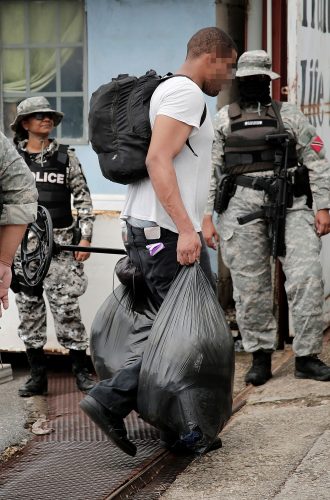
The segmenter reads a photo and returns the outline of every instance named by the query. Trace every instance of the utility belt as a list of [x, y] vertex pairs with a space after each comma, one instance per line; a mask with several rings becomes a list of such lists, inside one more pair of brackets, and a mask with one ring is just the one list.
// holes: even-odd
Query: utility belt
[[[269, 177], [251, 177], [244, 175], [224, 174], [217, 188], [214, 207], [214, 210], [219, 214], [223, 213], [228, 207], [230, 200], [236, 193], [237, 186], [247, 187], [254, 190], [263, 191], [270, 195], [275, 195], [275, 176]], [[311, 209], [313, 201], [310, 186], [308, 170], [304, 165], [300, 165], [292, 172], [288, 172], [287, 179], [289, 190], [295, 198], [305, 195], [307, 196], [306, 205]]]

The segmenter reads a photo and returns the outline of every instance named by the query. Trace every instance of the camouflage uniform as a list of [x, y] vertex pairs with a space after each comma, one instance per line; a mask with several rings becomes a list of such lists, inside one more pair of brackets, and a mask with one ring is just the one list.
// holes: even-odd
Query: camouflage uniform
[[[87, 278], [83, 270], [83, 263], [76, 261], [72, 252], [63, 252], [53, 258], [43, 284], [54, 320], [58, 340], [61, 345], [68, 349], [83, 350], [88, 347], [88, 337], [84, 326], [81, 320], [78, 298], [87, 290]], [[16, 294], [16, 301], [19, 313], [20, 323], [18, 330], [18, 334], [28, 348], [36, 349], [44, 346], [46, 342], [46, 307], [43, 297], [33, 296], [21, 292]], [[82, 238], [91, 242], [94, 217], [92, 213], [92, 204], [89, 190], [80, 163], [73, 150], [68, 149], [69, 163], [67, 174], [67, 184], [73, 196], [73, 205], [79, 216]], [[74, 222], [70, 227], [53, 230], [54, 241], [60, 244], [72, 244]], [[58, 148], [57, 141], [53, 140], [43, 155], [52, 155]], [[16, 256], [15, 267], [19, 274], [20, 258]], [[41, 153], [36, 156], [36, 162], [41, 161]], [[24, 148], [24, 143], [19, 146]]]
[[37, 202], [38, 194], [35, 185], [34, 177], [21, 157], [7, 138], [0, 132], [0, 181], [3, 194], [3, 208], [0, 220], [0, 226], [4, 225], [19, 224], [27, 224], [34, 221], [36, 217]]
[[[244, 348], [248, 352], [275, 350], [276, 346], [276, 322], [272, 312], [272, 291], [270, 257], [270, 243], [267, 233], [267, 223], [261, 219], [254, 220], [244, 225], [238, 225], [237, 217], [247, 215], [259, 210], [267, 198], [265, 192], [238, 186], [235, 195], [231, 198], [227, 210], [219, 216], [219, 228], [223, 260], [230, 269], [233, 281], [238, 325], [242, 335]], [[323, 291], [322, 272], [319, 256], [321, 244], [314, 227], [314, 212], [306, 204], [306, 196], [294, 198], [293, 207], [287, 210], [285, 243], [286, 247], [286, 256], [280, 258], [286, 278], [285, 287], [292, 316], [295, 335], [293, 343], [293, 350], [297, 356], [306, 356], [321, 352], [323, 328], [322, 307], [324, 299]], [[308, 168], [315, 210], [329, 208], [330, 169], [322, 142], [320, 148], [313, 147], [317, 136], [316, 130], [295, 105], [284, 102], [280, 111], [284, 126], [295, 138], [298, 160]], [[215, 137], [212, 156], [212, 177], [206, 213], [212, 214], [216, 187], [215, 167], [221, 169], [224, 164], [224, 145], [230, 129], [230, 120], [228, 116], [228, 106], [224, 106], [215, 116]], [[272, 176], [272, 171], [247, 174], [251, 176]], [[242, 71], [236, 76], [246, 76], [257, 74], [250, 71], [247, 64], [247, 72]], [[258, 104], [245, 110], [258, 113]]]

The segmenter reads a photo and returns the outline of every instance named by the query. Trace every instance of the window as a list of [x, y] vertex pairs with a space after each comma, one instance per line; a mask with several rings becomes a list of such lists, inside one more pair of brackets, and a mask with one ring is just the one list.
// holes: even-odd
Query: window
[[1, 60], [0, 87], [2, 98], [0, 103], [3, 119], [2, 127], [7, 136], [12, 135], [10, 125], [16, 113], [16, 105], [22, 100], [28, 97], [42, 95], [48, 99], [52, 107], [66, 114], [63, 121], [52, 133], [63, 142], [87, 143], [87, 97], [86, 92], [85, 21], [83, 0], [0, 0], [0, 42]]

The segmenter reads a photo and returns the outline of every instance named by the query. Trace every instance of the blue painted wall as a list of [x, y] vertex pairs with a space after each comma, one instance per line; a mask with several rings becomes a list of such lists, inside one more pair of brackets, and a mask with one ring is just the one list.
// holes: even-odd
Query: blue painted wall
[[[88, 71], [88, 90], [89, 98], [96, 88], [121, 72], [139, 75], [152, 68], [161, 74], [176, 70], [181, 64], [185, 58], [187, 41], [195, 32], [204, 27], [214, 26], [216, 21], [214, 0], [86, 0], [87, 29]], [[77, 146], [76, 150], [85, 171], [92, 193], [120, 194], [125, 192], [125, 187], [110, 182], [103, 178], [98, 167], [97, 157], [90, 146]], [[216, 111], [216, 98], [208, 98], [207, 101], [212, 113]]]

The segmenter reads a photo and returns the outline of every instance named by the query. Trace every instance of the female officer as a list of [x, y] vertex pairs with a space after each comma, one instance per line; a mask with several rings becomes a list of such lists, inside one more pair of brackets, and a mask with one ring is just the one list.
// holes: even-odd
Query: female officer
[[[87, 333], [81, 319], [78, 299], [87, 289], [87, 279], [83, 270], [83, 261], [89, 257], [89, 253], [79, 252], [74, 253], [64, 252], [53, 257], [48, 273], [40, 287], [27, 287], [20, 279], [15, 289], [20, 322], [18, 333], [25, 345], [31, 371], [31, 377], [19, 390], [19, 395], [23, 397], [47, 393], [46, 359], [43, 348], [46, 342], [46, 307], [43, 295], [45, 291], [54, 320], [58, 341], [64, 348], [69, 349], [72, 365], [78, 388], [83, 391], [88, 391], [93, 387], [94, 383], [88, 372], [86, 350], [88, 343]], [[89, 190], [80, 164], [73, 150], [63, 145], [59, 145], [56, 140], [49, 137], [54, 127], [60, 123], [64, 114], [52, 109], [46, 98], [40, 96], [26, 99], [18, 105], [16, 118], [10, 126], [15, 133], [14, 141], [19, 152], [25, 160], [34, 175], [39, 195], [39, 204], [48, 208], [53, 223], [54, 241], [60, 244], [71, 244], [75, 225], [71, 210], [71, 195], [73, 199], [73, 206], [77, 211], [81, 235], [80, 246], [90, 246], [94, 218], [92, 214], [92, 204]], [[15, 264], [20, 276], [20, 260], [17, 256]]]

